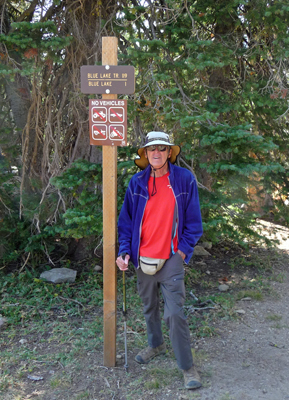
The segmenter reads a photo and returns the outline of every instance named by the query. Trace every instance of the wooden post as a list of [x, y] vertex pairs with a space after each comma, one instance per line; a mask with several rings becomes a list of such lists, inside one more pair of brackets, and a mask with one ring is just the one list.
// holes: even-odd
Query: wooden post
[[[104, 365], [108, 367], [113, 367], [116, 363], [116, 309], [117, 299], [116, 258], [116, 239], [117, 217], [117, 146], [102, 146], [103, 166], [103, 297], [104, 303], [103, 307], [104, 321]], [[117, 53], [118, 41], [116, 37], [102, 37], [102, 65], [117, 65]], [[113, 94], [103, 94], [102, 99], [117, 99], [117, 95]]]

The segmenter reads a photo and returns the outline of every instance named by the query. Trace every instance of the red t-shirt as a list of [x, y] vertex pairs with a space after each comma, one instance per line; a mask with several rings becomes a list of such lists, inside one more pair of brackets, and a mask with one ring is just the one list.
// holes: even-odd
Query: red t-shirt
[[173, 191], [168, 178], [169, 171], [165, 176], [155, 178], [157, 193], [153, 196], [151, 196], [153, 185], [153, 177], [149, 178], [148, 186], [149, 194], [149, 199], [146, 206], [143, 218], [142, 225], [140, 249], [140, 256], [155, 258], [168, 259], [171, 253], [172, 247], [173, 245], [173, 252], [177, 252], [177, 234], [176, 223], [174, 223], [174, 232], [172, 232], [176, 203]]

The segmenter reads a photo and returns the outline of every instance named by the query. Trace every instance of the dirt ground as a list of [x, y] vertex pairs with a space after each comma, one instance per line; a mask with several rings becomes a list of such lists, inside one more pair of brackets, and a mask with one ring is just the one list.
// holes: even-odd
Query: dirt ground
[[[214, 336], [196, 337], [191, 329], [192, 349], [196, 365], [202, 379], [203, 387], [194, 391], [189, 391], [183, 388], [183, 376], [177, 368], [171, 348], [169, 346], [167, 354], [156, 358], [146, 366], [139, 365], [134, 360], [135, 355], [144, 344], [138, 341], [137, 335], [128, 328], [128, 371], [124, 367], [123, 335], [120, 330], [118, 337], [117, 366], [113, 368], [104, 367], [102, 348], [96, 349], [92, 352], [78, 352], [75, 364], [70, 366], [68, 371], [60, 362], [51, 367], [40, 363], [32, 375], [43, 377], [40, 381], [28, 379], [26, 375], [19, 378], [19, 390], [8, 389], [1, 400], [26, 400], [30, 399], [53, 400], [78, 400], [82, 399], [95, 400], [165, 400], [188, 399], [215, 400], [289, 400], [289, 243], [289, 229], [280, 228], [280, 237], [279, 254], [272, 268], [276, 279], [270, 279], [270, 286], [263, 299], [257, 300], [249, 297], [245, 297], [236, 302], [234, 318], [213, 319]], [[209, 258], [194, 260], [195, 266], [199, 266], [212, 281], [224, 277], [229, 288], [229, 292], [234, 290], [232, 282], [244, 278], [244, 270], [238, 279], [238, 272], [230, 269], [226, 258]], [[270, 235], [271, 224], [263, 221], [263, 227], [267, 235]], [[60, 383], [52, 385], [52, 376], [57, 376]], [[218, 288], [208, 286], [210, 292], [218, 290]], [[47, 351], [47, 346], [43, 345], [43, 352]], [[33, 338], [31, 338], [31, 350], [33, 347]], [[198, 288], [193, 292], [198, 294]], [[49, 351], [55, 351], [50, 346]], [[250, 275], [252, 282], [254, 277]]]
[[[199, 351], [203, 351], [206, 356], [199, 365], [204, 378], [205, 387], [199, 390], [199, 399], [208, 400], [224, 399], [245, 400], [282, 400], [289, 399], [289, 297], [289, 230], [281, 227], [276, 236], [280, 239], [279, 250], [280, 258], [273, 267], [275, 276], [282, 276], [282, 282], [274, 281], [270, 282], [271, 289], [270, 294], [262, 301], [255, 301], [244, 299], [239, 301], [236, 307], [240, 312], [238, 320], [233, 322], [224, 321], [218, 325], [219, 336], [205, 339], [195, 344]], [[262, 221], [264, 232], [267, 236], [273, 237], [271, 222]]]
[[200, 399], [209, 400], [223, 399], [248, 400], [280, 400], [289, 399], [289, 382], [288, 378], [289, 364], [289, 300], [288, 296], [289, 282], [289, 276], [287, 271], [281, 270], [284, 277], [283, 283], [272, 282], [272, 286], [275, 292], [275, 296], [267, 298], [263, 301], [240, 300], [238, 306], [243, 313], [237, 321], [231, 322], [224, 322], [218, 326], [219, 336], [203, 340], [197, 344], [198, 351], [202, 350], [206, 355], [206, 359], [200, 363], [200, 371], [203, 372], [205, 387], [199, 391]]

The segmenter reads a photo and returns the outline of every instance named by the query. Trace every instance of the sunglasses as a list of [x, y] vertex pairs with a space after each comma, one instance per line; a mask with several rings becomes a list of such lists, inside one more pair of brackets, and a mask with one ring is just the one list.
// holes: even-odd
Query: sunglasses
[[159, 150], [157, 151], [163, 152], [167, 150], [167, 146], [165, 145], [150, 145], [152, 146], [147, 146], [146, 148], [147, 150], [152, 152], [156, 150], [157, 149]]

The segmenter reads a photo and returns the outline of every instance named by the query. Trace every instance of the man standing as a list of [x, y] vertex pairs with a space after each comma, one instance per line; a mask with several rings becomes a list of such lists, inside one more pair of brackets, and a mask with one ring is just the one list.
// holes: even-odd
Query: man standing
[[145, 364], [152, 360], [155, 356], [166, 353], [166, 349], [161, 329], [161, 320], [159, 306], [160, 288], [164, 299], [164, 319], [169, 329], [171, 342], [179, 368], [183, 371], [186, 389], [194, 389], [201, 386], [200, 378], [193, 363], [190, 341], [190, 334], [183, 308], [185, 297], [184, 274], [183, 260], [188, 263], [193, 253], [194, 247], [203, 233], [197, 185], [195, 178], [189, 170], [174, 165], [177, 157], [180, 152], [180, 147], [171, 143], [168, 135], [163, 132], [149, 132], [146, 137], [145, 145], [137, 151], [139, 156], [134, 162], [143, 170], [133, 176], [128, 187], [118, 221], [119, 255], [116, 262], [120, 270], [128, 270], [128, 263], [130, 259], [136, 268], [138, 291], [143, 303], [143, 310], [147, 327], [148, 347], [139, 352], [135, 358], [138, 363]]

